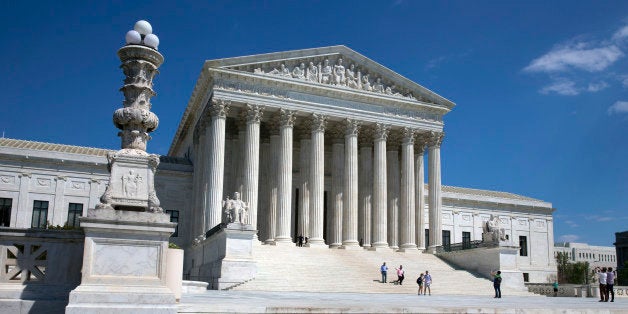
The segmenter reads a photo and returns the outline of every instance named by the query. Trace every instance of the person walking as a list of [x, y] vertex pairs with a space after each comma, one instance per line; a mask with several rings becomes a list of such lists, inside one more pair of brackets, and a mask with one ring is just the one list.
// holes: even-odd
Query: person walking
[[554, 284], [553, 282], [553, 287], [554, 297], [557, 297], [558, 291], [558, 287], [559, 285], [557, 280], [555, 280]]
[[402, 265], [400, 265], [400, 267], [398, 269], [396, 268], [398, 278], [397, 281], [399, 285], [402, 285], [402, 283], [405, 277], [405, 272]]
[[384, 283], [388, 282], [387, 281], [387, 275], [388, 267], [387, 267], [385, 262], [381, 265], [380, 270], [382, 278], [381, 282]]
[[605, 302], [606, 294], [606, 284], [607, 278], [606, 269], [605, 267], [600, 270], [598, 266], [596, 269], [598, 277], [599, 286], [600, 294], [600, 298], [599, 302]]
[[425, 296], [425, 292], [428, 291], [428, 292], [431, 297], [431, 291], [432, 277], [426, 269], [424, 279], [424, 285], [425, 285], [423, 293]]
[[613, 271], [612, 267], [608, 267], [606, 275], [607, 275], [606, 281], [606, 285], [605, 289], [606, 289], [605, 299], [608, 303], [609, 297], [609, 293], [611, 297], [611, 298], [610, 302], [614, 302], [614, 290], [613, 292], [614, 287], [614, 283], [615, 275]]
[[495, 297], [493, 298], [501, 298], [501, 281], [502, 283], [501, 271], [496, 271], [498, 272], [491, 272], [491, 274], [493, 277], [493, 284], [495, 292]]
[[419, 287], [418, 290], [418, 295], [422, 295], [421, 294], [423, 291], [423, 287], [424, 275], [422, 272], [419, 277], [417, 279], [417, 283]]

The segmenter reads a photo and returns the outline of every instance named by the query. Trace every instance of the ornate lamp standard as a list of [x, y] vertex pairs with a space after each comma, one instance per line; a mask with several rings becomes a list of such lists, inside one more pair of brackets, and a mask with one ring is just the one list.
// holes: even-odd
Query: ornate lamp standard
[[81, 284], [71, 292], [66, 313], [99, 313], [106, 312], [143, 313], [177, 313], [175, 296], [166, 286], [166, 252], [170, 235], [174, 232], [176, 224], [170, 222], [168, 215], [163, 212], [154, 189], [154, 175], [159, 162], [159, 155], [146, 153], [146, 145], [152, 131], [158, 126], [158, 118], [151, 110], [150, 98], [156, 94], [152, 88], [152, 81], [164, 59], [157, 49], [159, 41], [148, 22], [140, 21], [135, 24], [135, 29], [126, 34], [127, 44], [118, 51], [125, 77], [122, 89], [124, 96], [123, 107], [116, 110], [113, 116], [114, 125], [120, 130], [121, 150], [107, 155], [110, 174], [109, 185], [96, 208], [87, 210], [87, 216], [80, 219], [85, 236]]
[[127, 32], [126, 37], [127, 45], [118, 50], [118, 56], [122, 62], [121, 67], [125, 75], [124, 84], [121, 90], [124, 95], [123, 107], [116, 110], [113, 116], [113, 122], [116, 127], [121, 130], [118, 134], [121, 138], [121, 150], [107, 155], [111, 174], [110, 183], [101, 198], [101, 203], [96, 206], [97, 209], [111, 209], [157, 212], [163, 212], [154, 189], [154, 175], [159, 162], [159, 155], [146, 153], [147, 141], [151, 139], [149, 133], [155, 130], [159, 123], [159, 119], [151, 110], [150, 98], [156, 95], [153, 89], [153, 79], [158, 73], [157, 69], [163, 63], [164, 58], [157, 50], [159, 40], [157, 36], [152, 33], [152, 27], [148, 22], [141, 20], [135, 24], [134, 30]]

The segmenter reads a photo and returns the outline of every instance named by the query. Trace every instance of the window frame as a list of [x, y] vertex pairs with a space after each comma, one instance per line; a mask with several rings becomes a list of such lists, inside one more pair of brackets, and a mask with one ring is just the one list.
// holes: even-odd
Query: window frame
[[[31, 223], [31, 228], [44, 229], [46, 229], [48, 224], [47, 216], [48, 216], [49, 205], [49, 201], [39, 200], [34, 200], [33, 203], [33, 209]], [[36, 215], [35, 214], [37, 211], [37, 215], [38, 219], [37, 224], [35, 224], [35, 219]], [[42, 212], [44, 213], [43, 226], [42, 225]], [[45, 207], [43, 206], [45, 203]]]

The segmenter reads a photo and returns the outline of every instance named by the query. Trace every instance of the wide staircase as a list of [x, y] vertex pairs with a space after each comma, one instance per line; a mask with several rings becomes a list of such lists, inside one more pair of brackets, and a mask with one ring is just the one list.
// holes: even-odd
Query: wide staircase
[[[232, 288], [233, 290], [264, 291], [342, 292], [371, 293], [389, 293], [418, 294], [416, 280], [420, 273], [429, 271], [433, 279], [431, 290], [432, 294], [475, 295], [490, 295], [494, 293], [490, 280], [478, 277], [466, 271], [456, 269], [432, 254], [395, 252], [391, 250], [380, 251], [352, 250], [287, 246], [254, 245], [253, 254], [258, 266], [257, 276], [252, 280]], [[395, 267], [402, 265], [405, 272], [405, 279], [402, 286], [391, 283], [397, 279]], [[388, 266], [388, 284], [381, 283], [380, 266], [384, 261]], [[526, 291], [503, 291], [509, 295], [534, 295]]]

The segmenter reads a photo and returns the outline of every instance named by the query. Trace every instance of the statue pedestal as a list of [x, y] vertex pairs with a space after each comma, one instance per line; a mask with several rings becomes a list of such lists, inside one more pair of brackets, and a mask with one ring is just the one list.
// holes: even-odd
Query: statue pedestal
[[174, 231], [176, 224], [170, 222], [167, 214], [103, 209], [89, 209], [87, 217], [81, 218], [81, 225], [85, 233], [85, 242], [81, 285], [71, 292], [65, 313], [102, 313], [102, 311], [120, 313], [177, 313], [174, 294], [166, 287], [166, 253], [169, 237]]
[[209, 289], [218, 290], [222, 290], [253, 279], [257, 273], [257, 265], [253, 258], [252, 252], [254, 239], [256, 231], [252, 225], [235, 222], [236, 223], [220, 224], [208, 231], [204, 240], [186, 250], [186, 259], [193, 261], [190, 269], [185, 271], [191, 274], [197, 275], [197, 280], [204, 281], [209, 283]]

